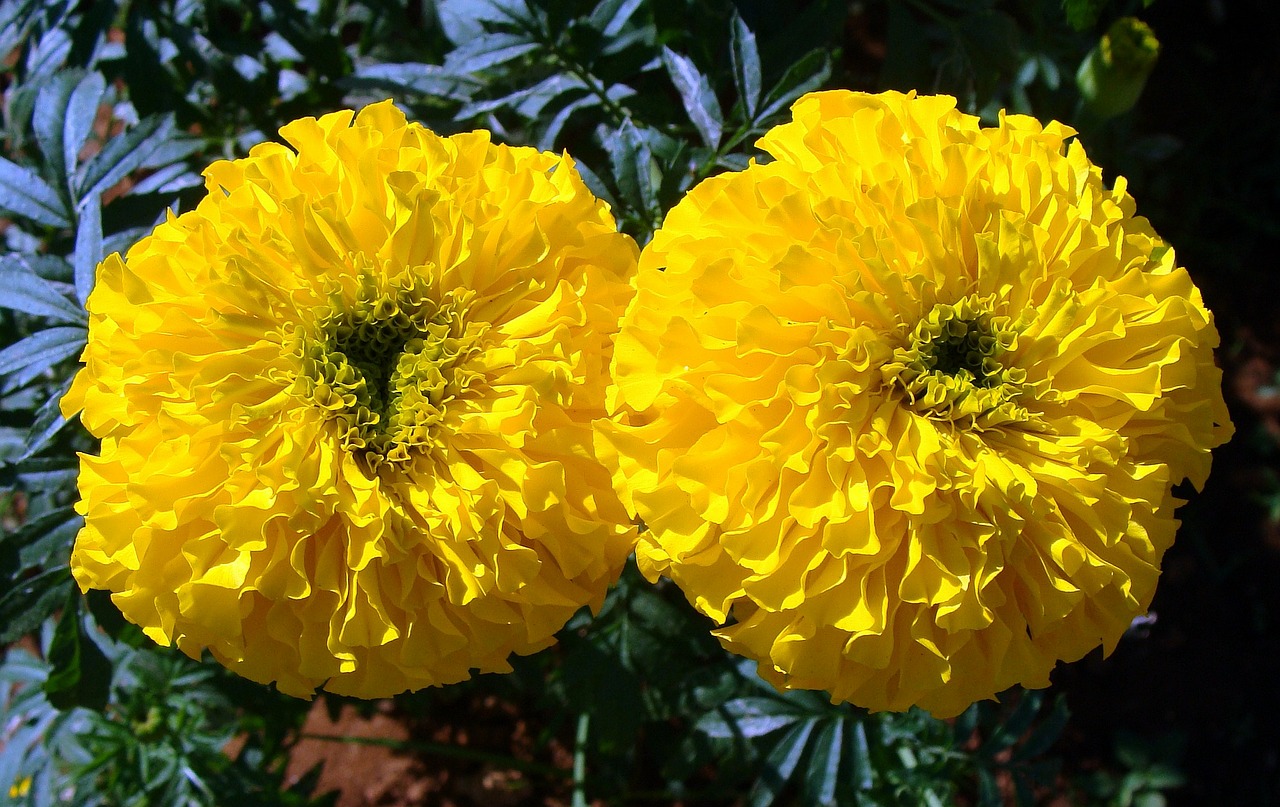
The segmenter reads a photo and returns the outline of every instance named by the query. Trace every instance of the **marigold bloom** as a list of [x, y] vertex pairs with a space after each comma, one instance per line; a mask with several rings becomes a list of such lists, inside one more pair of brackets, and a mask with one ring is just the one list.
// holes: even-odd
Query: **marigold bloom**
[[1110, 652], [1133, 617], [1145, 611], [1175, 530], [1173, 485], [1186, 478], [1201, 486], [1210, 468], [1210, 451], [1231, 432], [1212, 351], [1219, 339], [1195, 286], [1135, 207], [1120, 178], [1109, 191], [1068, 128], [1014, 115], [985, 130], [948, 97], [828, 92], [806, 96], [794, 106], [794, 120], [772, 130], [759, 143], [776, 161], [705, 180], [674, 208], [641, 257], [637, 296], [627, 309], [615, 351], [612, 424], [597, 441], [616, 466], [615, 487], [648, 527], [636, 554], [649, 579], [668, 574], [701, 611], [725, 626], [715, 632], [728, 649], [760, 661], [760, 673], [781, 688], [829, 689], [833, 699], [891, 711], [919, 705], [947, 717], [1014, 684], [1043, 688], [1057, 660], [1075, 660], [1101, 643]]
[[209, 194], [194, 211], [166, 221], [122, 258], [104, 260], [90, 302], [90, 337], [82, 368], [62, 406], [102, 439], [100, 456], [82, 456], [79, 508], [86, 518], [71, 560], [80, 587], [108, 589], [124, 614], [155, 640], [197, 657], [205, 647], [234, 671], [304, 697], [317, 687], [370, 698], [465, 679], [472, 670], [507, 671], [509, 655], [536, 652], [585, 603], [597, 608], [634, 544], [634, 529], [593, 449], [592, 420], [603, 416], [612, 339], [634, 275], [637, 249], [582, 183], [570, 158], [492, 144], [484, 131], [439, 138], [386, 103], [295, 121], [280, 131], [293, 148], [264, 143], [242, 160], [214, 163], [205, 173]]

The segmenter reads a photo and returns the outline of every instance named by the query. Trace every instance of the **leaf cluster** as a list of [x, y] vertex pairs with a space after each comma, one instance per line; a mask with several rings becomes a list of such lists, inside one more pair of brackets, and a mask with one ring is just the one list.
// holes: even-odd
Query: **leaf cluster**
[[[148, 643], [103, 594], [80, 595], [67, 568], [70, 548], [83, 520], [74, 510], [77, 452], [95, 450], [94, 439], [59, 411], [87, 337], [87, 304], [101, 257], [126, 250], [163, 216], [189, 208], [201, 193], [200, 171], [213, 159], [240, 156], [294, 118], [389, 97], [440, 133], [486, 127], [498, 141], [568, 152], [626, 231], [645, 243], [680, 197], [699, 180], [764, 158], [752, 145], [804, 92], [830, 86], [952, 92], [966, 109], [991, 117], [1001, 108], [1069, 119], [1078, 100], [1070, 77], [1104, 25], [1134, 4], [1101, 0], [887, 0], [857, 4], [812, 0], [781, 15], [773, 3], [719, 0], [434, 0], [412, 4], [385, 0], [95, 0], [0, 0], [0, 81], [5, 99], [0, 171], [0, 643], [9, 648], [0, 667], [0, 803], [166, 804], [249, 803], [307, 804], [313, 779], [282, 792], [282, 766], [306, 705]], [[1033, 693], [1010, 693], [1008, 706], [976, 706], [952, 725], [918, 712], [874, 716], [809, 693], [777, 694], [709, 635], [709, 625], [671, 584], [649, 585], [631, 565], [599, 615], [575, 618], [554, 650], [515, 662], [517, 673], [400, 699], [404, 710], [447, 708], [467, 691], [497, 692], [540, 718], [543, 747], [562, 739], [574, 748], [573, 790], [577, 799], [746, 801], [751, 804], [999, 804], [1008, 792], [1026, 805], [1055, 780], [1055, 763], [1046, 757], [1067, 719], [1065, 703]], [[1099, 799], [1150, 791], [1129, 771], [1098, 785]], [[31, 776], [30, 795], [10, 798], [6, 785]], [[885, 48], [870, 62], [862, 30]]]

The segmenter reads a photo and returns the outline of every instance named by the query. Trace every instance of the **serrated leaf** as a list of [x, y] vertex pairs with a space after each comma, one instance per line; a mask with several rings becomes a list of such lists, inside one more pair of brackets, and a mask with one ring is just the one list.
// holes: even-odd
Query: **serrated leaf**
[[735, 84], [742, 100], [748, 121], [754, 121], [759, 104], [762, 89], [761, 66], [755, 36], [735, 10], [730, 23], [730, 54]]
[[61, 413], [60, 400], [69, 388], [73, 379], [69, 377], [59, 388], [57, 392], [46, 401], [37, 412], [22, 453], [17, 459], [18, 462], [28, 459], [46, 447], [68, 423]]
[[583, 182], [593, 195], [609, 204], [611, 208], [617, 208], [617, 202], [609, 191], [608, 187], [604, 183], [587, 165], [575, 162], [575, 168]]
[[166, 166], [145, 177], [134, 185], [129, 191], [129, 195], [158, 194], [175, 194], [182, 190], [203, 184], [203, 180], [200, 175], [192, 171], [183, 163], [178, 162]]
[[78, 298], [82, 304], [86, 303], [94, 285], [97, 265], [102, 258], [102, 234], [100, 195], [91, 192], [78, 205], [78, 222], [73, 263], [75, 274], [75, 285]]
[[812, 750], [803, 782], [806, 803], [816, 805], [834, 805], [843, 735], [840, 719], [831, 719], [823, 723], [812, 745]]
[[87, 330], [83, 328], [64, 326], [59, 326], [37, 332], [11, 345], [0, 351], [0, 375], [8, 374], [20, 369], [36, 366], [46, 369], [66, 358], [79, 353], [83, 348], [87, 340]]
[[83, 324], [88, 321], [86, 312], [57, 290], [54, 284], [34, 273], [23, 255], [7, 255], [0, 269], [0, 308], [7, 308], [69, 324]]
[[792, 65], [769, 92], [757, 120], [762, 122], [786, 108], [791, 102], [808, 92], [818, 89], [831, 75], [831, 62], [827, 52], [815, 50], [807, 54]]
[[809, 738], [818, 722], [817, 718], [811, 718], [791, 728], [773, 748], [765, 759], [760, 777], [755, 782], [748, 796], [748, 804], [752, 807], [766, 807], [773, 804], [784, 789], [796, 770], [806, 748]]
[[714, 149], [719, 145], [723, 128], [723, 114], [718, 101], [706, 77], [698, 71], [692, 60], [664, 46], [662, 52], [662, 61], [681, 97], [685, 110], [707, 146]]
[[455, 45], [462, 46], [485, 33], [484, 23], [507, 23], [515, 21], [529, 21], [530, 11], [522, 0], [439, 0], [436, 9], [442, 30]]
[[594, 95], [587, 95], [567, 103], [554, 115], [537, 138], [537, 148], [544, 151], [554, 150], [556, 139], [572, 115], [579, 110], [600, 104], [600, 99]]
[[515, 111], [527, 120], [533, 120], [540, 116], [544, 108], [558, 96], [570, 91], [589, 89], [586, 84], [580, 77], [558, 73], [538, 83], [524, 93], [522, 98], [514, 106]]
[[64, 227], [70, 224], [63, 202], [56, 192], [32, 170], [18, 165], [0, 155], [0, 209], [7, 210], [47, 226]]
[[70, 33], [60, 25], [46, 31], [35, 46], [28, 51], [27, 66], [28, 81], [38, 80], [51, 74], [64, 64], [74, 44]]
[[705, 713], [693, 727], [709, 737], [724, 739], [740, 736], [747, 738], [762, 737], [794, 723], [806, 715], [793, 705], [776, 698], [736, 698], [719, 706], [716, 711]]
[[171, 137], [174, 127], [172, 113], [162, 116], [149, 116], [127, 131], [109, 140], [100, 152], [96, 155], [77, 172], [76, 189], [78, 199], [100, 196], [145, 163], [155, 150]]
[[500, 98], [488, 99], [464, 104], [454, 116], [454, 120], [461, 121], [480, 118], [500, 108], [507, 107], [517, 111], [521, 116], [527, 119], [537, 118], [545, 106], [557, 96], [573, 90], [588, 90], [587, 84], [577, 77], [563, 74], [555, 74], [531, 87], [516, 91]]
[[23, 253], [6, 256], [20, 261], [22, 265], [40, 277], [53, 283], [56, 290], [71, 299], [74, 295], [74, 287], [69, 284], [73, 279], [73, 270], [69, 262], [59, 256], [40, 254]]
[[385, 63], [358, 66], [354, 74], [337, 82], [346, 89], [374, 89], [400, 93], [413, 93], [462, 101], [469, 100], [473, 91], [482, 85], [473, 77], [452, 74], [440, 66], [417, 63]]
[[16, 477], [19, 484], [29, 491], [49, 492], [60, 487], [74, 485], [78, 475], [78, 467], [73, 458], [54, 457], [28, 459], [16, 466]]
[[652, 162], [652, 155], [648, 145], [632, 121], [628, 118], [618, 130], [615, 136], [606, 138], [603, 143], [610, 160], [610, 165], [619, 194], [620, 200], [636, 212], [647, 213], [656, 200], [652, 186], [650, 169]]
[[55, 708], [64, 711], [78, 706], [101, 711], [106, 705], [110, 691], [112, 666], [95, 641], [84, 631], [80, 614], [80, 593], [73, 589], [57, 625], [48, 655], [52, 669], [43, 686], [46, 697]]
[[32, 118], [38, 144], [47, 162], [69, 187], [76, 168], [78, 153], [92, 130], [98, 106], [106, 88], [105, 77], [96, 72], [86, 74], [79, 70], [61, 72], [40, 89]]
[[19, 567], [24, 568], [40, 568], [44, 569], [63, 568], [67, 566], [74, 540], [84, 522], [83, 518], [73, 512], [68, 512], [69, 508], [58, 508], [45, 515], [53, 516], [39, 531], [32, 531], [22, 539], [26, 542], [18, 546]]
[[859, 790], [863, 791], [870, 790], [873, 784], [873, 772], [866, 727], [864, 721], [859, 719], [850, 721], [848, 726], [850, 759], [854, 786]]
[[68, 592], [73, 590], [69, 568], [57, 567], [18, 581], [0, 597], [0, 643], [7, 644], [36, 629], [66, 599]]
[[25, 2], [6, 2], [0, 3], [0, 52], [8, 54], [18, 47], [27, 37], [30, 29], [35, 22], [37, 13], [41, 10], [41, 5], [34, 0], [25, 0]]
[[602, 0], [593, 10], [587, 20], [588, 24], [601, 32], [604, 37], [611, 38], [621, 33], [626, 24], [638, 9], [644, 4], [644, 0]]
[[504, 33], [483, 34], [448, 53], [443, 66], [447, 72], [453, 75], [471, 75], [489, 68], [507, 63], [539, 47], [538, 42], [530, 41], [526, 36]]

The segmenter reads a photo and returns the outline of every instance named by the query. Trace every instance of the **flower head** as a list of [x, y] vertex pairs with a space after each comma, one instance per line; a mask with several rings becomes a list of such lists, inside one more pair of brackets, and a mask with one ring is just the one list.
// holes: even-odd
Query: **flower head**
[[1218, 337], [1195, 285], [1135, 208], [1121, 178], [1109, 191], [1068, 128], [1013, 115], [986, 129], [947, 97], [829, 92], [805, 96], [794, 106], [794, 120], [772, 130], [759, 143], [776, 161], [706, 180], [675, 207], [642, 255], [637, 296], [627, 309], [615, 351], [610, 425], [597, 442], [617, 468], [616, 489], [648, 526], [637, 552], [642, 572], [672, 577], [698, 609], [723, 625], [716, 633], [727, 648], [760, 661], [760, 673], [780, 687], [828, 689], [834, 700], [897, 711], [917, 704], [945, 717], [1015, 684], [1044, 687], [1057, 660], [1075, 660], [1101, 643], [1109, 650], [1151, 600], [1162, 555], [1174, 538], [1175, 483], [1206, 480], [1212, 448], [1231, 434], [1212, 352]]
[[636, 248], [582, 183], [570, 158], [492, 144], [482, 131], [441, 139], [385, 103], [291, 123], [280, 132], [292, 146], [261, 144], [244, 159], [213, 164], [205, 173], [209, 194], [193, 211], [166, 221], [127, 254], [106, 259], [89, 302], [90, 336], [83, 367], [62, 406], [102, 439], [100, 455], [82, 457], [80, 509], [86, 518], [71, 561], [80, 586], [111, 590], [114, 602], [153, 639], [197, 657], [205, 647], [235, 671], [304, 697], [319, 687], [369, 698], [466, 678], [472, 670], [508, 671], [508, 656], [540, 650], [584, 603], [598, 607], [634, 543], [633, 527], [593, 449], [592, 420], [602, 416], [612, 340], [635, 268]]

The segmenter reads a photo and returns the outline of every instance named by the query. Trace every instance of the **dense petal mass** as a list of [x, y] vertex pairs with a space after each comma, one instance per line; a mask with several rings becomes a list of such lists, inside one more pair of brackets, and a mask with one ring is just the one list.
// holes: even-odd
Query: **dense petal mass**
[[603, 416], [613, 336], [635, 272], [636, 248], [582, 183], [569, 157], [492, 144], [483, 131], [440, 138], [385, 103], [288, 124], [280, 133], [292, 147], [265, 143], [244, 159], [213, 164], [205, 173], [209, 194], [195, 210], [165, 222], [127, 253], [104, 261], [90, 302], [90, 339], [82, 370], [62, 405], [102, 440], [99, 455], [82, 457], [80, 510], [87, 516], [71, 562], [81, 587], [109, 589], [116, 604], [153, 639], [197, 657], [205, 647], [235, 671], [305, 697], [318, 687], [369, 698], [464, 679], [473, 671], [508, 671], [508, 656], [536, 651], [583, 605], [598, 607], [634, 544], [634, 530], [593, 447], [593, 421]]
[[1067, 127], [1007, 115], [992, 129], [957, 111], [952, 98], [835, 92], [808, 95], [795, 105], [793, 120], [770, 131], [759, 144], [776, 159], [704, 181], [674, 208], [641, 257], [637, 296], [626, 311], [614, 355], [613, 422], [598, 441], [615, 466], [618, 493], [645, 522], [637, 557], [648, 577], [671, 576], [697, 608], [723, 625], [716, 633], [727, 648], [760, 661], [760, 673], [780, 687], [827, 689], [835, 700], [896, 711], [918, 704], [944, 717], [1015, 684], [1044, 687], [1057, 660], [1074, 660], [1100, 644], [1109, 650], [1152, 598], [1162, 555], [1175, 537], [1175, 483], [1204, 484], [1213, 448], [1231, 435], [1213, 356], [1218, 334], [1194, 284], [1135, 208], [1121, 178], [1109, 190]]

